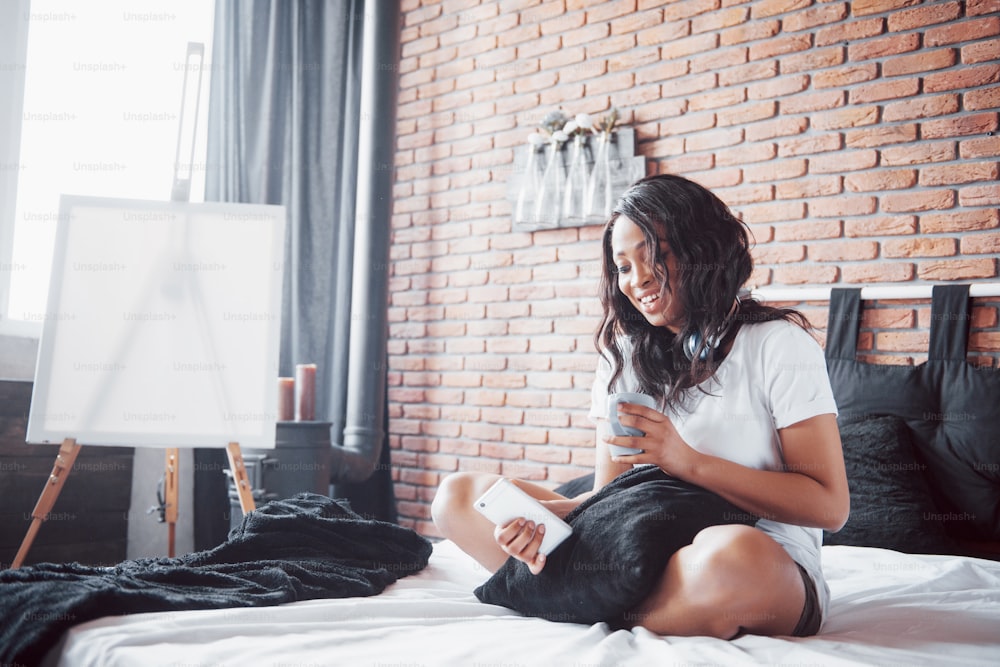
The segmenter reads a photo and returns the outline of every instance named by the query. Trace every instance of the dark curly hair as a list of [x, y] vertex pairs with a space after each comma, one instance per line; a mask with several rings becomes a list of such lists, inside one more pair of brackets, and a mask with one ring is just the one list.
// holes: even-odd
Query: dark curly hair
[[[711, 378], [724, 357], [723, 350], [743, 324], [781, 319], [809, 328], [808, 321], [796, 310], [767, 306], [740, 292], [752, 272], [750, 229], [716, 196], [707, 189], [679, 175], [662, 174], [641, 179], [622, 195], [605, 227], [602, 238], [602, 266], [599, 291], [604, 317], [594, 337], [596, 347], [613, 368], [607, 391], [612, 392], [626, 362], [632, 364], [641, 390], [671, 407], [678, 405], [685, 391]], [[624, 217], [638, 226], [644, 235], [646, 257], [654, 258], [651, 268], [663, 294], [670, 290], [666, 261], [659, 249], [659, 241], [665, 241], [678, 262], [672, 298], [680, 300], [684, 310], [682, 326], [676, 335], [665, 327], [651, 325], [620, 290], [611, 244], [612, 231], [618, 219]], [[702, 341], [722, 336], [718, 349], [701, 342], [691, 361], [683, 352], [683, 341], [696, 332]], [[632, 340], [632, 358], [626, 361], [622, 338]], [[708, 357], [702, 361], [698, 354], [705, 349]]]

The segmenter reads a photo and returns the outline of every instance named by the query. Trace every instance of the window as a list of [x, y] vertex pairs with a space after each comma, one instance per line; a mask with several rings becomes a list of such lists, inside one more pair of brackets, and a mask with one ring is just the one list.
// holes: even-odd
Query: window
[[[191, 67], [186, 59], [188, 41], [205, 44], [205, 63], [209, 63], [215, 3], [204, 0], [106, 0], [84, 3], [73, 0], [32, 0], [17, 24], [28, 33], [19, 154], [16, 163], [17, 195], [12, 219], [0, 219], [0, 239], [12, 239], [4, 271], [0, 271], [0, 296], [6, 293], [7, 312], [0, 312], [0, 324], [37, 334], [45, 317], [45, 306], [61, 193], [152, 200], [170, 200], [178, 138], [185, 71], [189, 71], [189, 81], [196, 81], [198, 65]], [[205, 141], [210, 65], [203, 64], [190, 200], [201, 201], [204, 197]], [[186, 114], [193, 110], [193, 100], [189, 99]], [[181, 155], [191, 150], [188, 142]]]

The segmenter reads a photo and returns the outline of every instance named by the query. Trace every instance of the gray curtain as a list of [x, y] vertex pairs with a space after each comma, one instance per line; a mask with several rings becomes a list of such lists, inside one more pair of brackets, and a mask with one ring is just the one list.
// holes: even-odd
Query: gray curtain
[[363, 16], [363, 0], [217, 0], [209, 119], [206, 200], [286, 205], [288, 214], [280, 375], [291, 376], [297, 363], [316, 363], [321, 375], [317, 384], [317, 419], [331, 421], [336, 434], [344, 427], [346, 382], [333, 379], [346, 378], [350, 311], [354, 209], [359, 103], [361, 20], [349, 20], [351, 16]]
[[[285, 205], [289, 217], [285, 254], [280, 375], [291, 376], [297, 363], [317, 364], [316, 420], [332, 422], [331, 436], [336, 449], [342, 443], [347, 412], [354, 254], [363, 49], [364, 0], [217, 0], [209, 114], [206, 200]], [[386, 437], [373, 477], [331, 492], [348, 498], [357, 511], [383, 520], [396, 521]], [[217, 480], [195, 479], [196, 502], [212, 506], [221, 500]], [[221, 526], [196, 525], [196, 548], [218, 543]], [[385, 397], [384, 370], [378, 379], [380, 402]], [[196, 461], [217, 455], [210, 451], [196, 452]], [[207, 464], [195, 469], [212, 470]]]

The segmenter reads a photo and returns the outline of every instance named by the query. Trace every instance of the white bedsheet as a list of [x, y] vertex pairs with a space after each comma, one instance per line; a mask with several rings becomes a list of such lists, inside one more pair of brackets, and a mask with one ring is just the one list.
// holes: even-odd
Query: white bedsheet
[[60, 649], [50, 653], [47, 664], [111, 667], [116, 665], [309, 667], [323, 665], [394, 667], [453, 665], [466, 667], [668, 665], [942, 665], [1000, 665], [1000, 562], [944, 556], [915, 556], [885, 550], [849, 547], [823, 547], [824, 567], [832, 590], [831, 612], [818, 637], [806, 638], [744, 636], [732, 642], [705, 638], [659, 637], [645, 631], [612, 631], [604, 624], [589, 626], [526, 618], [504, 608], [480, 603], [471, 591], [489, 575], [448, 541], [436, 544], [429, 566], [419, 574], [402, 579], [379, 596], [294, 603], [279, 607], [141, 614], [106, 618], [79, 625], [68, 632]]

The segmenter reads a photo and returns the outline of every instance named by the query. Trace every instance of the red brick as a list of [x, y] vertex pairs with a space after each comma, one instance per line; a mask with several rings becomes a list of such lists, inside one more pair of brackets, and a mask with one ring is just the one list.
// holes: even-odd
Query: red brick
[[869, 102], [911, 97], [919, 93], [920, 87], [920, 79], [915, 78], [911, 79], [902, 79], [890, 81], [881, 81], [851, 88], [848, 92], [850, 104], [860, 104]]
[[996, 157], [1000, 156], [1000, 135], [966, 140], [959, 143], [959, 150], [960, 156], [964, 159], [974, 159], [988, 157]]
[[[868, 19], [849, 21], [818, 30], [816, 34], [815, 43], [817, 47], [827, 46], [833, 44], [854, 42], [885, 33], [885, 24], [883, 18], [872, 18]], [[858, 3], [854, 2], [852, 6], [852, 12], [854, 16], [859, 16], [858, 9]]]
[[920, 44], [920, 35], [915, 33], [907, 34], [893, 34], [886, 37], [851, 43], [848, 47], [848, 60], [857, 61], [883, 58], [887, 56], [914, 51], [918, 49]]
[[840, 91], [823, 91], [812, 93], [795, 95], [781, 101], [781, 114], [789, 114], [806, 113], [836, 108], [844, 105], [844, 93]]
[[920, 185], [931, 186], [958, 183], [965, 183], [977, 181], [996, 180], [1000, 175], [997, 162], [974, 162], [957, 165], [946, 165], [925, 167], [920, 170]]
[[959, 204], [962, 206], [1000, 206], [1000, 184], [975, 186], [961, 188], [959, 192]]
[[719, 38], [721, 46], [726, 46], [749, 42], [757, 40], [767, 39], [780, 33], [780, 22], [776, 20], [766, 21], [755, 20], [757, 21], [748, 21], [741, 25], [725, 29], [720, 32]]
[[801, 155], [808, 155], [837, 150], [842, 147], [840, 134], [825, 134], [823, 135], [811, 135], [781, 140], [778, 144], [778, 155], [783, 157]]
[[995, 35], [1000, 34], [1000, 18], [993, 16], [987, 18], [948, 23], [949, 24], [924, 31], [924, 47], [932, 47], [976, 40]]
[[925, 191], [898, 193], [886, 193], [881, 198], [881, 209], [886, 212], [900, 212], [938, 210], [945, 210], [953, 207], [955, 203], [955, 192], [951, 190], [932, 190]]
[[857, 219], [845, 221], [844, 234], [849, 237], [907, 235], [916, 233], [917, 225], [915, 216], [883, 216], [877, 218]]
[[942, 49], [932, 50], [924, 49], [917, 54], [888, 59], [882, 66], [882, 75], [888, 77], [906, 75], [951, 67], [956, 61], [956, 52], [952, 49]]
[[913, 352], [921, 352], [927, 349], [929, 342], [929, 332], [877, 332], [875, 338], [875, 344], [879, 350]]
[[634, 74], [631, 72], [622, 72], [617, 74], [603, 76], [594, 81], [585, 84], [586, 95], [590, 96], [603, 94], [627, 89], [634, 85]]
[[714, 113], [710, 112], [687, 114], [667, 122], [662, 123], [663, 133], [667, 135], [677, 135], [690, 133], [708, 129], [715, 127], [716, 123], [716, 117]]
[[715, 163], [714, 155], [710, 154], [697, 154], [693, 155], [678, 155], [675, 157], [669, 157], [664, 159], [659, 162], [659, 170], [655, 173], [688, 173], [707, 170], [712, 168]]
[[773, 101], [765, 101], [738, 106], [732, 109], [722, 110], [716, 114], [718, 126], [728, 126], [732, 125], [753, 123], [760, 120], [774, 117], [777, 113], [777, 103]]
[[867, 196], [859, 196], [853, 197], [842, 196], [838, 197], [818, 198], [809, 202], [809, 217], [835, 217], [865, 215], [875, 212], [876, 202], [875, 197]]
[[914, 124], [892, 126], [877, 126], [870, 129], [864, 129], [847, 132], [845, 138], [845, 144], [851, 148], [880, 146], [894, 143], [915, 142], [917, 137], [917, 129]]
[[878, 153], [874, 151], [846, 151], [842, 150], [832, 154], [809, 156], [809, 174], [826, 174], [841, 173], [847, 171], [856, 171], [860, 169], [868, 169], [878, 164]]
[[774, 283], [781, 285], [795, 285], [806, 284], [813, 285], [834, 283], [837, 279], [839, 272], [838, 266], [800, 264], [786, 266], [781, 266], [774, 268]]
[[769, 162], [758, 165], [746, 165], [743, 169], [744, 178], [748, 182], [774, 182], [803, 176], [807, 171], [807, 161], [803, 159], [789, 159]]
[[713, 33], [709, 33], [677, 39], [661, 45], [661, 57], [665, 60], [670, 60], [707, 52], [717, 48], [718, 44], [718, 36]]
[[[846, 66], [835, 70], [821, 71], [815, 73], [812, 78], [813, 87], [820, 89], [825, 88], [850, 86], [859, 83], [874, 80], [878, 75], [878, 68], [873, 62], [856, 65]], [[781, 69], [785, 71], [783, 60]]]
[[878, 253], [878, 243], [874, 241], [833, 241], [829, 242], [813, 243], [808, 245], [808, 255], [811, 260], [823, 262], [830, 262], [868, 260], [874, 259]]
[[938, 2], [928, 5], [892, 13], [888, 18], [888, 28], [890, 32], [900, 32], [915, 29], [924, 28], [930, 25], [949, 22], [959, 17], [962, 12], [961, 2]]
[[607, 21], [614, 18], [636, 13], [636, 0], [615, 0], [600, 3], [589, 9], [586, 14], [588, 23], [595, 23]]
[[746, 206], [741, 208], [741, 218], [749, 223], [758, 223], [797, 220], [805, 218], [806, 208], [805, 202], [791, 201], [789, 202], [776, 202]]
[[914, 266], [910, 263], [886, 262], [866, 262], [858, 264], [846, 264], [841, 266], [842, 280], [847, 283], [871, 283], [894, 282], [904, 282], [912, 280], [914, 275]]
[[1000, 226], [1000, 213], [996, 210], [979, 210], [975, 211], [968, 211], [941, 213], [928, 213], [920, 216], [920, 228], [923, 233], [964, 232], [995, 228]]
[[885, 148], [881, 152], [882, 165], [887, 166], [897, 166], [915, 164], [924, 164], [947, 161], [955, 159], [956, 149], [954, 142], [947, 142], [943, 141], [933, 142], [920, 141], [922, 142], [902, 146]]
[[690, 23], [692, 33], [699, 33], [717, 31], [742, 25], [747, 21], [748, 8], [741, 6], [719, 9], [715, 9], [711, 12], [693, 17]]
[[923, 139], [931, 139], [979, 134], [984, 134], [996, 130], [998, 125], [998, 117], [996, 112], [974, 114], [928, 121], [922, 124], [921, 131]]
[[808, 240], [836, 238], [841, 235], [841, 221], [810, 221], [806, 222], [778, 224], [774, 226], [774, 240], [779, 241]]
[[970, 16], [975, 16], [979, 15], [996, 13], [1000, 8], [997, 3], [997, 0], [968, 0], [966, 3], [966, 14]]
[[721, 188], [719, 194], [728, 204], [732, 206], [769, 201], [773, 199], [773, 187], [769, 184], [755, 184], [742, 187]]
[[876, 124], [879, 120], [879, 110], [877, 106], [858, 107], [854, 106], [843, 109], [821, 113], [813, 114], [811, 122], [814, 129], [821, 130], [839, 129]]
[[922, 96], [885, 105], [883, 119], [888, 122], [903, 120], [908, 120], [953, 114], [959, 110], [958, 94], [948, 94], [933, 96]]
[[891, 239], [882, 242], [883, 256], [893, 258], [932, 257], [954, 256], [956, 251], [955, 239], [936, 237], [919, 237], [921, 238]]
[[961, 240], [961, 254], [991, 254], [1000, 255], [1000, 234], [996, 233], [987, 233], [964, 236]]
[[997, 86], [988, 88], [968, 91], [963, 94], [963, 103], [966, 110], [994, 109], [1000, 107], [1000, 86]]
[[[836, 66], [842, 64], [844, 60], [844, 54], [843, 49], [836, 47], [822, 49], [814, 48], [799, 54], [787, 55], [781, 59], [781, 73], [788, 74], [802, 72], [816, 72], [813, 77], [813, 86], [819, 88], [817, 80], [823, 72], [816, 71]], [[873, 70], [877, 76], [877, 69], [873, 64], [865, 67]]]
[[693, 151], [709, 150], [726, 146], [731, 146], [741, 143], [743, 139], [743, 128], [736, 127], [717, 131], [708, 133], [700, 133], [686, 139], [686, 150]]
[[960, 69], [930, 74], [924, 77], [924, 91], [930, 93], [951, 90], [959, 90], [1000, 83], [1000, 64], [987, 64], [975, 66], [965, 66]]
[[690, 26], [688, 22], [664, 23], [661, 21], [654, 22], [654, 27], [638, 32], [636, 38], [639, 45], [658, 45], [682, 38], [690, 35]]
[[781, 77], [763, 82], [755, 83], [747, 86], [747, 97], [750, 99], [770, 99], [794, 94], [803, 91], [808, 87], [809, 79], [807, 75], [791, 75], [793, 76]]
[[774, 158], [776, 154], [776, 148], [774, 144], [768, 143], [761, 143], [759, 144], [748, 144], [727, 148], [716, 152], [715, 160], [717, 165], [724, 166], [729, 166], [755, 162], [761, 162]]
[[753, 5], [751, 9], [751, 18], [755, 20], [757, 19], [784, 14], [807, 7], [811, 4], [811, 0], [762, 0]]
[[862, 328], [882, 329], [887, 328], [913, 328], [915, 319], [914, 310], [907, 308], [866, 308], [862, 314], [861, 323]]
[[[733, 48], [729, 49], [716, 49], [692, 57], [688, 60], [691, 73], [711, 71], [720, 72], [720, 83], [725, 86], [737, 81], [737, 72], [721, 71], [725, 68], [731, 68], [747, 63], [747, 52], [745, 48]], [[772, 63], [770, 70], [776, 73], [776, 63]]]
[[711, 92], [707, 92], [689, 100], [689, 109], [693, 111], [726, 107], [730, 107], [743, 102], [746, 100], [746, 92], [744, 88], [735, 87], [737, 88], [724, 88]]
[[800, 244], [768, 244], [764, 245], [758, 245], [751, 250], [755, 264], [776, 264], [796, 262], [802, 261], [805, 257], [805, 246]]
[[900, 169], [896, 170], [882, 170], [850, 174], [845, 177], [845, 186], [849, 191], [856, 192], [884, 191], [910, 188], [917, 184], [917, 171], [912, 169]]
[[[650, 25], [659, 25], [663, 23], [663, 12], [662, 8], [656, 8], [644, 11], [636, 11], [616, 18], [611, 21], [611, 34], [620, 34], [637, 32]], [[566, 16], [572, 16], [572, 14], [567, 14]]]
[[963, 64], [970, 64], [984, 62], [995, 61], [1000, 50], [1000, 39], [994, 39], [964, 46], [961, 50], [961, 60]]
[[927, 280], [963, 280], [981, 278], [991, 278], [997, 276], [996, 258], [985, 258], [983, 259], [966, 259], [942, 260], [923, 262], [918, 264], [917, 274], [920, 279]]
[[749, 50], [749, 60], [754, 61], [761, 60], [791, 53], [807, 51], [811, 46], [812, 39], [810, 34], [797, 34], [795, 35], [785, 35], [761, 42], [751, 43]]
[[751, 142], [757, 142], [778, 137], [800, 134], [806, 131], [808, 127], [808, 122], [806, 118], [777, 118], [770, 121], [754, 123], [746, 127], [746, 141]]
[[840, 175], [824, 176], [780, 182], [775, 186], [775, 194], [777, 199], [805, 199], [816, 197], [827, 196], [840, 193], [842, 189]]

